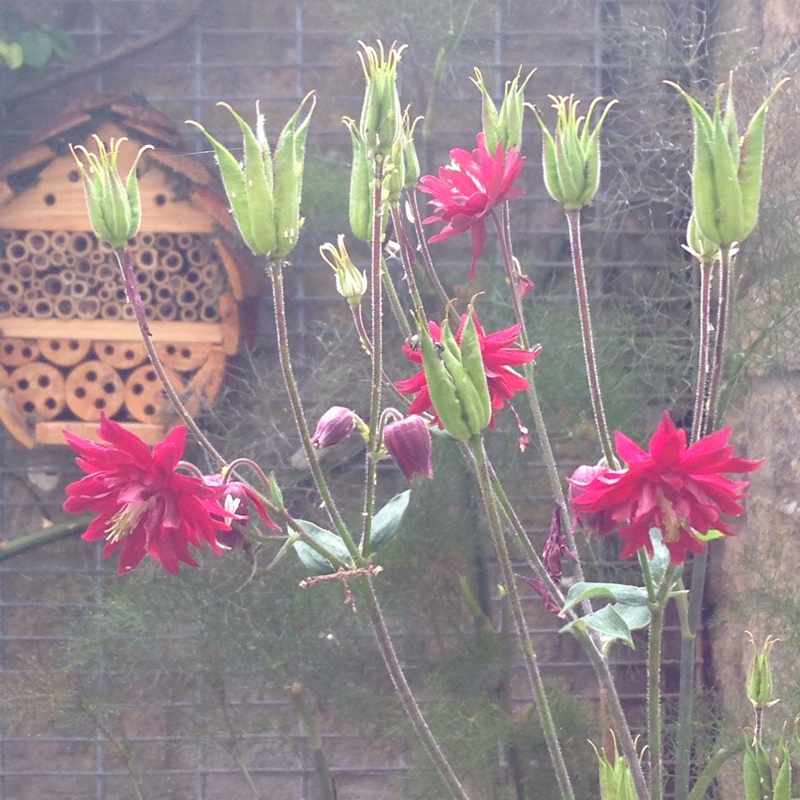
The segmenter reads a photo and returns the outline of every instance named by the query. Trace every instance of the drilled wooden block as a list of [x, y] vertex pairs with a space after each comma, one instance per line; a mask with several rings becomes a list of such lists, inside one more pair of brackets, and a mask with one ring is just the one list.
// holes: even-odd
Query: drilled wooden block
[[18, 367], [12, 371], [10, 377], [14, 403], [22, 413], [36, 416], [44, 420], [52, 420], [63, 410], [65, 403], [65, 381], [58, 369], [43, 362], [31, 362]]
[[39, 339], [37, 343], [42, 356], [52, 363], [61, 366], [72, 366], [81, 362], [89, 352], [91, 344], [88, 340], [68, 339]]
[[[0, 338], [0, 364], [11, 367], [17, 367], [30, 362], [35, 361], [39, 354], [39, 350], [36, 341], [32, 339], [12, 338]], [[0, 319], [0, 331], [4, 322]]]
[[66, 402], [70, 410], [79, 418], [86, 421], [98, 421], [103, 413], [110, 417], [114, 416], [122, 407], [124, 400], [124, 384], [118, 372], [110, 365], [97, 360], [89, 360], [81, 363], [70, 371], [66, 381]]
[[212, 347], [211, 343], [156, 343], [156, 349], [161, 360], [164, 365], [180, 372], [195, 370], [203, 366], [208, 359]]
[[98, 359], [117, 369], [132, 369], [144, 362], [147, 358], [147, 352], [144, 344], [140, 341], [131, 342], [117, 341], [95, 341], [93, 347], [94, 351]]

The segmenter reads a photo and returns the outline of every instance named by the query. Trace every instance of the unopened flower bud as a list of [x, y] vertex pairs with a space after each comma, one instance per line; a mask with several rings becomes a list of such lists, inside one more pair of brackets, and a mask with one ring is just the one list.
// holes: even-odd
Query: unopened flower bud
[[384, 445], [389, 453], [403, 472], [410, 485], [414, 474], [419, 474], [424, 477], [433, 478], [432, 453], [432, 443], [431, 434], [427, 423], [422, 417], [416, 414], [412, 414], [400, 420], [389, 423], [384, 429]]
[[[81, 145], [69, 147], [83, 177], [91, 226], [97, 237], [109, 243], [114, 247], [122, 247], [138, 233], [141, 220], [141, 204], [136, 169], [142, 154], [153, 146], [149, 145], [140, 148], [124, 182], [120, 175], [118, 165], [120, 149], [126, 138], [111, 139], [108, 149], [97, 135], [93, 135], [98, 148], [98, 153], [91, 153]], [[88, 170], [79, 156], [80, 151], [88, 163]]]
[[746, 689], [748, 698], [755, 710], [761, 710], [776, 704], [778, 700], [773, 700], [773, 683], [770, 656], [771, 651], [778, 640], [770, 636], [767, 637], [761, 650], [757, 648], [753, 636], [748, 631], [748, 635], [753, 648], [753, 659], [747, 674]]
[[563, 617], [562, 611], [555, 598], [548, 588], [542, 581], [535, 578], [523, 576], [517, 576], [532, 588], [539, 596], [542, 601], [544, 606], [547, 611], [554, 614], [559, 617]]
[[335, 273], [336, 288], [338, 293], [347, 300], [350, 305], [358, 306], [368, 287], [366, 273], [359, 271], [353, 263], [344, 244], [344, 234], [339, 234], [336, 247], [330, 243], [323, 244], [320, 248], [320, 253], [322, 257]]
[[561, 506], [556, 505], [552, 516], [549, 534], [543, 553], [543, 561], [546, 569], [551, 578], [557, 583], [562, 579], [562, 561], [565, 556], [577, 564], [577, 558], [568, 545], [566, 537], [563, 531]]
[[551, 197], [564, 205], [566, 210], [578, 210], [591, 203], [599, 187], [600, 165], [599, 134], [609, 110], [617, 101], [613, 100], [607, 104], [594, 128], [590, 130], [591, 118], [595, 108], [602, 98], [596, 98], [591, 104], [585, 117], [576, 115], [578, 103], [573, 96], [551, 96], [557, 113], [556, 134], [552, 136], [538, 112], [531, 106], [543, 132], [543, 160], [545, 185]]
[[318, 449], [323, 449], [337, 444], [347, 437], [355, 425], [355, 413], [350, 409], [339, 406], [333, 406], [324, 413], [318, 422], [312, 440], [313, 446]]

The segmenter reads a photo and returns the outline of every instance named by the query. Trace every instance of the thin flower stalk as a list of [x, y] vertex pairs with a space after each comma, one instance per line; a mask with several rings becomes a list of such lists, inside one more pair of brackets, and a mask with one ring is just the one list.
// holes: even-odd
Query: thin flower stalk
[[367, 577], [365, 596], [377, 642], [396, 692], [421, 743], [456, 800], [470, 800], [469, 796], [456, 775], [427, 723], [408, 683], [396, 653], [371, 580]]
[[403, 218], [398, 205], [391, 206], [391, 217], [399, 247], [400, 256], [406, 282], [414, 304], [417, 318], [426, 319], [424, 308], [415, 277], [409, 253], [409, 241], [405, 230]]
[[362, 554], [369, 554], [372, 523], [375, 512], [375, 497], [377, 485], [377, 468], [380, 446], [379, 433], [381, 410], [383, 338], [383, 309], [382, 282], [383, 265], [382, 254], [383, 208], [382, 194], [383, 162], [377, 158], [373, 162], [374, 187], [371, 253], [371, 336], [372, 350], [370, 355], [371, 367], [371, 387], [369, 428], [366, 451], [366, 476], [365, 480], [362, 533], [360, 545]]
[[133, 270], [132, 258], [127, 247], [114, 248], [115, 256], [122, 271], [127, 295], [131, 303], [140, 332], [141, 337], [147, 351], [149, 359], [170, 401], [181, 420], [213, 461], [221, 468], [227, 462], [207, 438], [187, 410], [176, 390], [172, 385], [156, 350], [145, 314], [144, 307]]
[[580, 210], [566, 210], [569, 230], [574, 278], [578, 303], [585, 361], [594, 415], [603, 452], [608, 464], [615, 468], [616, 462], [604, 410], [596, 358], [582, 249], [580, 218], [581, 214]]
[[574, 800], [574, 794], [550, 709], [535, 653], [517, 588], [509, 553], [503, 532], [492, 486], [491, 476], [487, 465], [485, 449], [482, 437], [478, 435], [469, 440], [474, 456], [477, 476], [491, 534], [501, 570], [504, 587], [507, 593], [517, 635], [520, 642], [528, 676], [535, 700], [550, 758], [557, 778], [562, 800]]
[[383, 279], [383, 287], [389, 300], [393, 314], [401, 331], [406, 338], [412, 335], [412, 331], [411, 326], [408, 320], [396, 289], [393, 282], [390, 277], [383, 261], [382, 262], [381, 272]]
[[[424, 231], [416, 192], [412, 190], [407, 192], [407, 196], [413, 217], [416, 236], [419, 246], [421, 259], [428, 279], [435, 290], [443, 306], [448, 306], [449, 298], [440, 280], [432, 260]], [[452, 313], [456, 313], [454, 308]]]
[[[708, 559], [707, 552], [695, 555], [692, 564], [692, 577], [688, 603], [681, 635], [680, 679], [676, 744], [677, 761], [675, 783], [676, 800], [685, 800], [689, 793], [690, 782], [695, 686], [695, 657], [696, 639], [701, 617]], [[707, 399], [700, 423], [694, 422], [699, 436], [712, 431], [716, 420], [716, 407], [723, 367], [731, 288], [731, 247], [721, 247], [719, 302], [714, 349], [709, 382], [706, 392]]]
[[[533, 364], [529, 363], [524, 366], [524, 375], [529, 384], [527, 391], [528, 400], [532, 412], [541, 454], [546, 468], [552, 492], [557, 504], [563, 508], [567, 507], [560, 476], [536, 389]], [[498, 231], [502, 257], [511, 293], [513, 306], [517, 322], [520, 326], [520, 339], [523, 349], [530, 349], [530, 341], [521, 304], [517, 282], [514, 277], [514, 263], [511, 239], [509, 206], [506, 202], [502, 207], [502, 218], [494, 217]], [[564, 525], [568, 543], [573, 552], [578, 552], [570, 517], [567, 513], [564, 517]], [[579, 558], [575, 568], [575, 576], [578, 581], [584, 580], [583, 570]], [[592, 612], [589, 604], [586, 608], [587, 613]]]
[[288, 339], [288, 330], [285, 310], [282, 265], [280, 262], [270, 261], [269, 266], [272, 283], [273, 301], [280, 360], [285, 385], [306, 458], [309, 464], [318, 492], [335, 528], [354, 560], [356, 566], [361, 566], [360, 553], [339, 512], [319, 463], [318, 454], [312, 443], [312, 436], [306, 419], [292, 367]]
[[713, 265], [699, 261], [700, 292], [698, 314], [698, 352], [697, 371], [691, 443], [702, 437], [703, 421], [705, 415], [709, 373], [710, 330], [709, 326], [710, 298], [710, 290], [713, 273]]

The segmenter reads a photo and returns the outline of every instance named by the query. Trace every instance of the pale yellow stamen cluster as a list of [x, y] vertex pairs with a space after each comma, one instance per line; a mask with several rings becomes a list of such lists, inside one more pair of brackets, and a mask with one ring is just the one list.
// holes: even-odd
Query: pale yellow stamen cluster
[[152, 498], [142, 503], [129, 503], [124, 505], [111, 519], [106, 529], [106, 536], [108, 541], [112, 543], [119, 541], [131, 533], [136, 526], [141, 516], [152, 508], [155, 503]]

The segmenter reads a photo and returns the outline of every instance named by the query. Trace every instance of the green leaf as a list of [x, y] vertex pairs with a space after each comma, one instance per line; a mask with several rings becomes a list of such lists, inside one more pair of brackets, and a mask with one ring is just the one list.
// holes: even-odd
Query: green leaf
[[15, 42], [8, 44], [0, 39], [0, 55], [6, 62], [9, 68], [13, 70], [19, 69], [22, 65], [24, 60], [23, 53], [21, 46]]
[[77, 49], [73, 38], [68, 32], [61, 30], [48, 29], [47, 34], [50, 38], [54, 53], [61, 58], [69, 61], [77, 56]]
[[562, 628], [560, 632], [565, 632], [577, 624], [581, 624], [599, 633], [603, 644], [603, 649], [607, 651], [608, 647], [615, 641], [621, 641], [634, 650], [631, 633], [626, 621], [613, 605], [607, 605], [601, 609], [571, 622]]
[[23, 31], [19, 36], [18, 41], [23, 51], [24, 63], [28, 66], [35, 68], [40, 68], [47, 64], [53, 52], [53, 44], [49, 36], [41, 30], [34, 29]]
[[717, 530], [712, 530], [705, 534], [694, 532], [695, 537], [702, 542], [709, 542], [716, 539], [720, 538], [724, 535], [721, 531]]
[[613, 607], [625, 621], [630, 630], [635, 630], [645, 628], [650, 624], [651, 614], [649, 607], [640, 605], [634, 606], [621, 603], [616, 603]]
[[656, 588], [662, 583], [664, 576], [669, 565], [671, 556], [668, 548], [664, 545], [661, 531], [657, 528], [651, 528], [649, 533], [654, 553], [652, 558], [648, 559], [650, 567], [650, 571], [653, 582]]
[[643, 587], [639, 587], [615, 583], [600, 583], [578, 582], [571, 587], [567, 596], [563, 611], [567, 611], [585, 600], [601, 597], [611, 598], [626, 605], [637, 606], [647, 605], [648, 601], [647, 592]]
[[397, 532], [409, 503], [411, 490], [407, 490], [394, 497], [383, 506], [373, 519], [371, 537], [371, 551], [375, 552], [386, 545], [393, 539]]
[[[320, 545], [333, 556], [346, 563], [350, 563], [350, 555], [344, 543], [340, 537], [332, 532], [321, 528], [313, 523], [305, 520], [296, 520], [304, 533]], [[314, 575], [322, 575], [335, 573], [336, 569], [331, 562], [320, 554], [309, 545], [301, 541], [294, 543], [295, 550], [303, 565]]]

